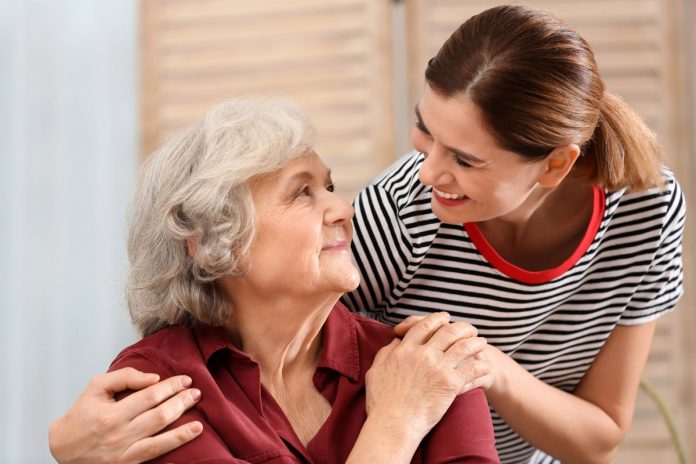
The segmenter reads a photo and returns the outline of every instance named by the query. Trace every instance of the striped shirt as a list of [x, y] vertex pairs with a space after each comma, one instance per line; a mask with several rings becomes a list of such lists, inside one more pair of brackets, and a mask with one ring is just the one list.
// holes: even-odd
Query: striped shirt
[[[475, 224], [453, 225], [441, 223], [431, 210], [431, 187], [421, 184], [417, 174], [424, 157], [416, 152], [396, 163], [359, 194], [355, 201], [353, 253], [362, 277], [360, 286], [342, 299], [348, 307], [383, 322], [395, 324], [410, 315], [446, 310], [456, 319], [469, 321], [489, 343], [503, 351], [540, 380], [568, 392], [574, 390], [616, 325], [635, 325], [648, 322], [673, 309], [682, 292], [682, 238], [685, 219], [685, 202], [679, 186], [672, 173], [665, 168], [665, 187], [639, 192], [606, 192], [596, 188], [594, 194], [594, 211], [583, 240], [570, 258], [556, 268], [539, 272], [529, 272], [508, 263], [491, 248]], [[556, 462], [525, 442], [492, 410], [499, 456], [504, 463]]]

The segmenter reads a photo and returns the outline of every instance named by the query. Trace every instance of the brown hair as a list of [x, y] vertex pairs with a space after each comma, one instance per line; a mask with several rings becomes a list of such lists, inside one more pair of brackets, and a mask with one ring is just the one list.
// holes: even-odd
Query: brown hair
[[547, 12], [521, 6], [499, 6], [485, 11], [467, 20], [447, 40], [434, 58], [429, 61], [425, 74], [426, 80], [435, 91], [446, 97], [462, 94], [471, 99], [481, 111], [485, 124], [500, 147], [531, 159], [545, 158], [556, 147], [574, 143], [580, 145], [582, 154], [572, 170], [594, 184], [613, 190], [623, 188], [639, 190], [662, 184], [661, 164], [662, 152], [654, 134], [634, 111], [617, 97], [605, 91], [591, 47], [580, 35], [559, 19]]

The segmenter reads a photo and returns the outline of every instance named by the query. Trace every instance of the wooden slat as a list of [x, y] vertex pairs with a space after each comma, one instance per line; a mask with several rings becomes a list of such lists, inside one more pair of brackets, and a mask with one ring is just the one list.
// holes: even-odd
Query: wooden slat
[[[270, 92], [277, 91], [278, 75], [265, 69], [258, 72], [247, 72], [243, 74], [244, 79], [225, 79], [224, 75], [220, 77], [205, 75], [200, 77], [178, 78], [169, 77], [160, 79], [160, 87], [163, 99], [167, 101], [193, 97], [211, 99], [220, 94], [226, 94], [256, 92]], [[371, 77], [367, 74], [368, 70], [361, 64], [345, 65], [340, 69], [316, 69], [309, 72], [304, 69], [287, 70], [283, 73], [284, 81], [284, 88], [290, 93], [310, 93], [315, 89], [320, 89], [328, 91], [344, 91], [348, 89], [364, 89], [368, 87]]]
[[286, 41], [298, 43], [313, 37], [334, 37], [346, 34], [359, 34], [364, 28], [364, 12], [358, 8], [340, 15], [334, 11], [312, 12], [287, 22], [282, 28], [270, 27], [266, 24], [253, 21], [228, 19], [224, 21], [218, 18], [215, 22], [192, 22], [178, 24], [174, 27], [168, 23], [161, 23], [161, 33], [166, 43], [165, 53], [170, 47], [176, 47], [188, 50], [194, 50], [202, 47], [211, 49], [224, 48], [233, 45], [239, 45], [238, 41], [262, 43], [268, 43], [281, 38]]
[[223, 19], [235, 18], [265, 20], [274, 15], [281, 17], [296, 19], [293, 15], [298, 17], [325, 11], [339, 13], [356, 8], [361, 9], [365, 7], [365, 0], [333, 0], [329, 2], [322, 0], [267, 0], [253, 1], [221, 0], [156, 0], [158, 8], [162, 11], [161, 20], [168, 23], [189, 23], [193, 21], [207, 22]]
[[653, 0], [623, 0], [587, 1], [561, 1], [555, 0], [519, 1], [501, 2], [496, 0], [488, 1], [470, 1], [462, 2], [458, 0], [437, 0], [427, 2], [430, 21], [439, 21], [456, 19], [459, 12], [465, 13], [467, 17], [502, 3], [521, 4], [529, 5], [550, 11], [570, 24], [606, 22], [610, 22], [622, 24], [636, 21], [653, 20], [659, 13], [659, 3]]

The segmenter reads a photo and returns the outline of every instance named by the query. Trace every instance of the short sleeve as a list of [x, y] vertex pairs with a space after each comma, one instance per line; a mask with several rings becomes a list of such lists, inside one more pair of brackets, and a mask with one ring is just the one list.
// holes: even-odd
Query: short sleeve
[[487, 401], [483, 390], [477, 388], [457, 397], [442, 419], [425, 438], [420, 449], [420, 455], [413, 461], [432, 464], [451, 463], [489, 464], [500, 463], [496, 450], [493, 426]]
[[619, 322], [620, 325], [637, 325], [649, 322], [674, 309], [683, 291], [682, 244], [685, 221], [685, 201], [681, 188], [670, 172], [667, 172], [666, 189], [662, 194], [664, 200], [661, 206], [663, 221], [659, 241], [647, 273], [643, 276]]

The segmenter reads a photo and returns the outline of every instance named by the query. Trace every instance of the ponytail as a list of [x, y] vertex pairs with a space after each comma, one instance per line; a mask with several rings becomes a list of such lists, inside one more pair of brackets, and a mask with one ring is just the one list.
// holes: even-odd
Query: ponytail
[[663, 156], [662, 148], [657, 141], [655, 134], [635, 112], [620, 98], [605, 91], [601, 103], [600, 117], [592, 137], [588, 142], [576, 166], [592, 183], [610, 190], [625, 188], [632, 192], [663, 185], [663, 177], [660, 169]]

